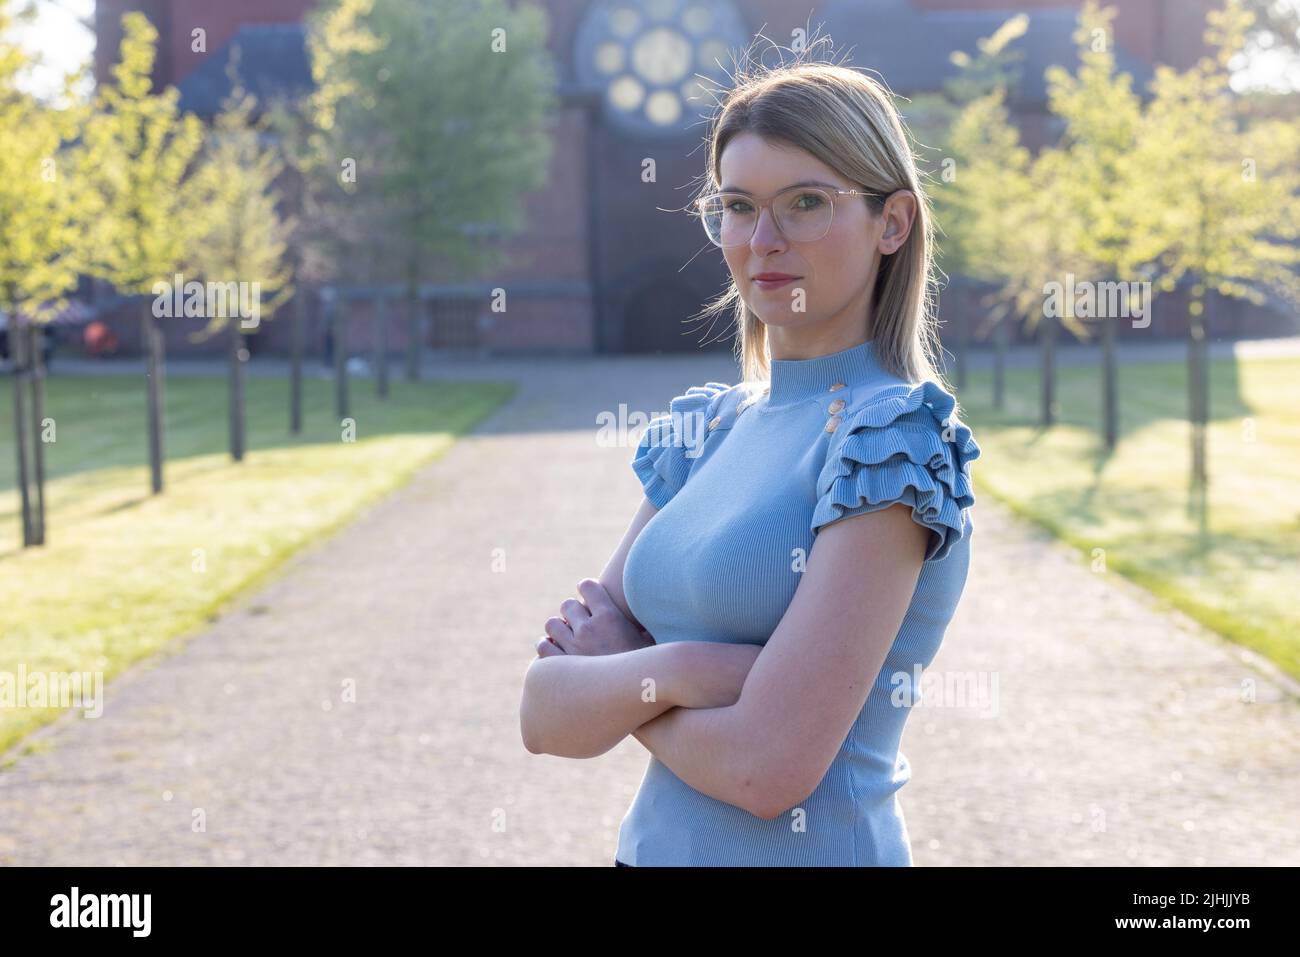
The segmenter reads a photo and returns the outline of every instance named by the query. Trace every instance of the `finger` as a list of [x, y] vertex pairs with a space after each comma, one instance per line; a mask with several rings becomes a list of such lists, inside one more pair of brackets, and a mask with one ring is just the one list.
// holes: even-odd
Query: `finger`
[[560, 616], [571, 626], [590, 618], [592, 613], [583, 602], [575, 598], [568, 598], [560, 605]]
[[566, 621], [558, 617], [550, 617], [544, 625], [544, 632], [562, 649], [567, 653], [573, 641], [573, 633]]
[[564, 654], [563, 650], [548, 637], [543, 637], [537, 640], [536, 650], [539, 657], [546, 657]]
[[598, 580], [587, 578], [578, 582], [577, 587], [579, 594], [583, 597], [590, 614], [594, 614], [598, 611], [608, 612], [612, 610], [622, 614], [605, 588]]

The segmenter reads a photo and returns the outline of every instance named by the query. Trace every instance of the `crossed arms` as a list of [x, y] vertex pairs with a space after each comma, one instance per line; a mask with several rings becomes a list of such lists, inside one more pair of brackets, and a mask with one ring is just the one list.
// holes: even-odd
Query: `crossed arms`
[[[821, 781], [857, 717], [901, 625], [918, 580], [930, 532], [912, 519], [910, 506], [897, 504], [834, 522], [820, 530], [792, 602], [765, 646], [702, 642], [674, 642], [597, 656], [559, 654], [535, 659], [526, 674], [520, 716], [522, 737], [529, 752], [579, 758], [601, 755], [631, 734], [681, 779], [700, 792], [769, 820], [798, 805]], [[628, 620], [636, 624], [622, 591], [622, 572], [628, 549], [657, 509], [645, 499], [598, 581]]]

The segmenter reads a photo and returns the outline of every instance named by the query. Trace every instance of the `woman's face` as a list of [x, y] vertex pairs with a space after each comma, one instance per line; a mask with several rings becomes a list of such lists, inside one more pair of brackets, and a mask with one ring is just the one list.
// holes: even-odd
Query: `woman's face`
[[[864, 326], [881, 255], [891, 253], [901, 246], [913, 219], [914, 199], [909, 191], [896, 192], [877, 214], [864, 197], [832, 195], [834, 210], [829, 231], [820, 241], [792, 242], [776, 227], [770, 206], [760, 212], [750, 243], [722, 249], [742, 299], [767, 327], [774, 347], [790, 341], [784, 331], [816, 334], [817, 338], [855, 340], [870, 332]], [[762, 201], [795, 184], [817, 184], [829, 189], [860, 189], [803, 149], [771, 142], [747, 131], [734, 137], [725, 148], [720, 162], [722, 191], [746, 192]], [[799, 277], [794, 281], [767, 289], [753, 277], [767, 273], [779, 273]]]

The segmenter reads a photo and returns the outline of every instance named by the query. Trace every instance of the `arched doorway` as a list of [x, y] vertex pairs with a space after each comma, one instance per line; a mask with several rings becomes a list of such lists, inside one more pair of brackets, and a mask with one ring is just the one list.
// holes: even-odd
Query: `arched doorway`
[[698, 287], [674, 272], [675, 267], [667, 263], [654, 263], [649, 268], [638, 267], [636, 275], [619, 283], [617, 288], [627, 291], [620, 298], [619, 311], [623, 318], [623, 351], [631, 353], [689, 353], [705, 351], [730, 352], [734, 342], [734, 323], [729, 313], [717, 317], [701, 318], [699, 314], [716, 293], [702, 292]]

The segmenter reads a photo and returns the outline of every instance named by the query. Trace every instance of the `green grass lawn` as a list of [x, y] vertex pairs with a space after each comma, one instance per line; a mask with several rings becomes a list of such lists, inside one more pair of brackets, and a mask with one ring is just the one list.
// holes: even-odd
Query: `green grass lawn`
[[1099, 548], [1107, 570], [1124, 574], [1226, 637], [1256, 650], [1300, 678], [1300, 418], [1300, 359], [1211, 362], [1211, 420], [1207, 431], [1209, 487], [1203, 508], [1193, 505], [1189, 489], [1190, 450], [1186, 363], [1120, 366], [1120, 438], [1114, 453], [1106, 454], [1100, 433], [1100, 369], [1058, 369], [1058, 423], [1047, 429], [1039, 427], [1039, 376], [1035, 369], [1008, 373], [1005, 410], [992, 409], [991, 372], [972, 372], [959, 400], [984, 454], [971, 466], [977, 492], [989, 493], [1084, 551], [1089, 562]]
[[[392, 382], [389, 400], [380, 402], [369, 379], [350, 382], [356, 442], [345, 441], [333, 411], [332, 382], [318, 379], [304, 380], [303, 434], [292, 438], [288, 431], [288, 381], [250, 377], [247, 382], [247, 452], [241, 464], [228, 456], [226, 379], [219, 377], [173, 377], [166, 382], [165, 489], [158, 497], [150, 494], [143, 376], [54, 376], [47, 379], [45, 414], [55, 420], [55, 441], [46, 445], [47, 545], [22, 550], [13, 430], [12, 378], [0, 378], [0, 673], [35, 672], [103, 672], [104, 682], [132, 663], [165, 647], [172, 638], [197, 630], [231, 597], [263, 579], [296, 550], [343, 524], [361, 508], [399, 486], [512, 395], [511, 383]], [[59, 713], [56, 709], [0, 708], [0, 752]]]

